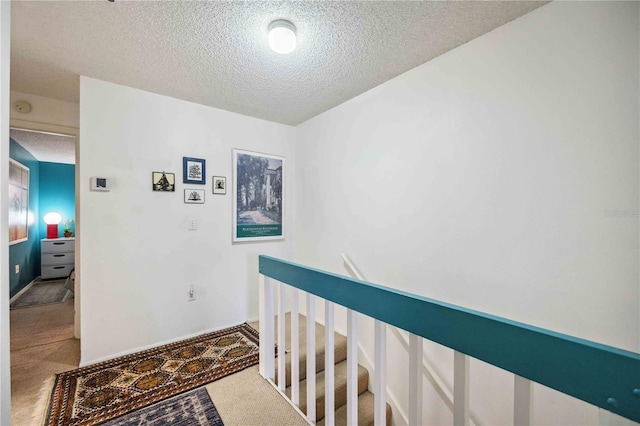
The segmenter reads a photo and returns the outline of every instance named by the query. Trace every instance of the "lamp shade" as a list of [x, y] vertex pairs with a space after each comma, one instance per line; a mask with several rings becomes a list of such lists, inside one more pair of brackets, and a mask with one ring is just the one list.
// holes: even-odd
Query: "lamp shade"
[[50, 212], [46, 214], [45, 213], [44, 220], [46, 224], [59, 224], [62, 220], [62, 218], [60, 214], [56, 212]]
[[278, 53], [285, 54], [292, 52], [296, 47], [296, 27], [290, 22], [286, 20], [275, 20], [269, 26], [269, 45], [271, 49]]

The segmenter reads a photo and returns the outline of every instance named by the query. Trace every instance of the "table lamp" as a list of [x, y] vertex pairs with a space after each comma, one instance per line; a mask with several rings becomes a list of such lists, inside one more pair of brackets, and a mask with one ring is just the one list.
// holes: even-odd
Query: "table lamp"
[[47, 239], [53, 239], [58, 238], [58, 224], [61, 222], [62, 218], [60, 214], [55, 212], [49, 212], [44, 216], [44, 220], [47, 225]]

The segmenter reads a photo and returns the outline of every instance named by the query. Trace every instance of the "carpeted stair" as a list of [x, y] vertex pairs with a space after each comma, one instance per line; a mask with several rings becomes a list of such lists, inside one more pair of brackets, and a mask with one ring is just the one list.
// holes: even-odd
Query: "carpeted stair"
[[[335, 420], [335, 425], [347, 425], [347, 341], [346, 337], [336, 333], [334, 337], [335, 347], [334, 355], [335, 367], [335, 395], [334, 393], [336, 411]], [[315, 335], [316, 339], [316, 416], [318, 425], [324, 425], [325, 407], [325, 376], [324, 372], [325, 360], [325, 331], [323, 326], [316, 323]], [[374, 398], [372, 393], [368, 391], [369, 372], [359, 364], [358, 369], [358, 426], [368, 426], [374, 424]], [[300, 409], [306, 413], [306, 366], [307, 362], [306, 343], [306, 317], [300, 315], [299, 321], [300, 360], [299, 364], [300, 386]], [[290, 380], [291, 356], [289, 348], [290, 336], [290, 314], [286, 315], [286, 330], [287, 352], [285, 360], [286, 370], [286, 388], [285, 393], [290, 397], [291, 393]], [[387, 426], [391, 426], [391, 408], [387, 403]], [[278, 377], [276, 360], [276, 382]]]

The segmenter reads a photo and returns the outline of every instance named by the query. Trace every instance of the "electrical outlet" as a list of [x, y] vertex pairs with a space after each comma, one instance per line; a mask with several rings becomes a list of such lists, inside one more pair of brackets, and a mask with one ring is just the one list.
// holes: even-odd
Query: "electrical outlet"
[[21, 265], [17, 264], [15, 266], [15, 274], [19, 274], [20, 272], [20, 266]]
[[191, 301], [195, 301], [196, 297], [195, 296], [195, 288], [193, 284], [192, 283], [189, 287], [188, 294], [188, 300]]

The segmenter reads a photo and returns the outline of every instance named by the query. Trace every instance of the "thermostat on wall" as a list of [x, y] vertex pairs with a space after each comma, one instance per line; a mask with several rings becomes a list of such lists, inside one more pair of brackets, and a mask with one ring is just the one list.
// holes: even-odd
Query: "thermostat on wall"
[[91, 185], [90, 187], [91, 191], [110, 191], [111, 185], [111, 180], [110, 178], [102, 177], [91, 177]]

